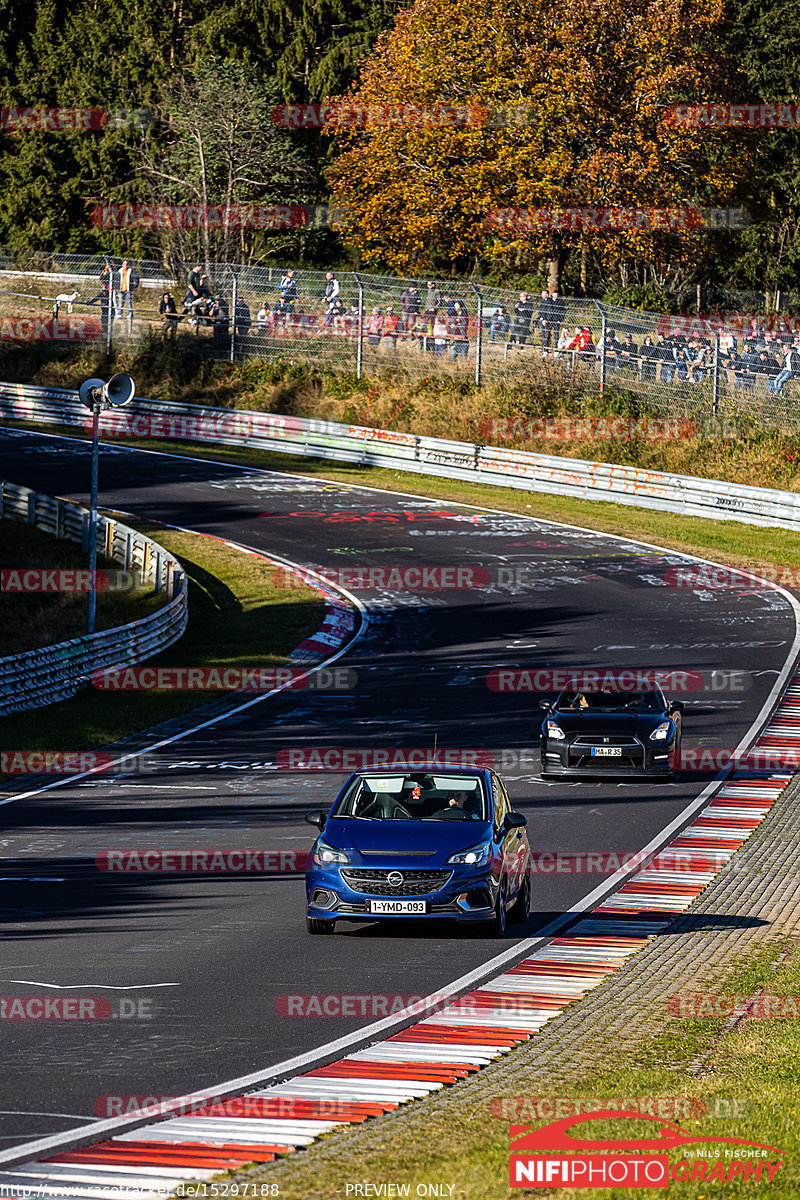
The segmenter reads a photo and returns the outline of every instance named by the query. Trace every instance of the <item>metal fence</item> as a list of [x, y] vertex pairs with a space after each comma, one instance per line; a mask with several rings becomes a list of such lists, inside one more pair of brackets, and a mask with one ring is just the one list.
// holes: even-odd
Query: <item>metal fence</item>
[[[351, 272], [339, 272], [340, 295], [335, 308], [325, 302], [326, 272], [295, 270], [296, 295], [283, 300], [278, 290], [286, 268], [207, 263], [209, 294], [224, 304], [217, 313], [183, 311], [187, 276], [150, 259], [134, 263], [142, 284], [128, 296], [110, 294], [99, 283], [105, 256], [0, 252], [0, 339], [95, 343], [106, 348], [134, 343], [149, 333], [200, 349], [211, 357], [233, 362], [248, 359], [299, 361], [361, 376], [392, 369], [415, 379], [443, 373], [482, 384], [496, 380], [539, 383], [575, 396], [621, 392], [636, 398], [644, 409], [663, 415], [699, 420], [721, 415], [796, 432], [798, 380], [790, 379], [773, 392], [786, 351], [795, 339], [800, 346], [800, 316], [762, 315], [751, 331], [751, 316], [697, 317], [654, 314], [567, 296], [558, 311], [541, 297], [459, 280], [418, 280]], [[174, 294], [179, 318], [165, 321], [157, 311], [164, 290]]]
[[[136, 664], [169, 647], [184, 633], [188, 617], [188, 582], [179, 562], [157, 543], [116, 520], [99, 515], [97, 529], [97, 551], [139, 575], [159, 593], [165, 591], [169, 602], [152, 614], [122, 626], [0, 659], [0, 716], [54, 703], [75, 695], [99, 671]], [[47, 496], [5, 481], [0, 482], [0, 519], [20, 519], [52, 535], [81, 543], [88, 550], [90, 533], [89, 512], [75, 503]]]
[[[386, 467], [422, 474], [539, 492], [612, 502], [759, 526], [800, 529], [800, 494], [605, 463], [525, 452], [514, 448], [472, 444], [393, 431], [290, 416], [135, 399], [128, 407], [100, 415], [104, 436], [178, 439], [255, 448]], [[0, 383], [0, 417], [73, 425], [85, 424], [85, 414], [75, 392]]]

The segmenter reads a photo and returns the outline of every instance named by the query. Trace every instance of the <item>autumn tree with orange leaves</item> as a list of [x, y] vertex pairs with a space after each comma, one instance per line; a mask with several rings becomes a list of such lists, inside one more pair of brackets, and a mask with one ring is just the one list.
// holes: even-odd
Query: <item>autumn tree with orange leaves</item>
[[726, 0], [627, 0], [626, 4], [599, 0], [525, 0], [500, 4], [493, 0], [417, 0], [380, 39], [363, 65], [360, 84], [345, 100], [357, 106], [401, 105], [427, 108], [444, 103], [490, 108], [524, 105], [527, 124], [508, 128], [411, 126], [398, 122], [381, 128], [339, 128], [340, 152], [329, 175], [336, 202], [352, 210], [347, 240], [368, 261], [380, 261], [401, 272], [447, 266], [460, 270], [499, 259], [519, 267], [547, 259], [551, 284], [557, 284], [565, 258], [574, 248], [587, 247], [607, 265], [640, 258], [655, 264], [697, 261], [705, 236], [683, 231], [491, 230], [485, 215], [496, 208], [725, 206], [734, 203], [749, 164], [746, 140], [719, 140], [664, 118], [667, 106], [697, 97], [740, 99], [735, 73], [714, 54], [714, 37], [722, 28]]

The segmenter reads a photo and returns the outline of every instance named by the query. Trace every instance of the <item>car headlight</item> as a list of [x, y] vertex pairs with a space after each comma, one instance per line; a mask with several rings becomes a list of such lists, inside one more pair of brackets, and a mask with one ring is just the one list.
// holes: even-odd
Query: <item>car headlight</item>
[[668, 721], [663, 722], [652, 731], [650, 735], [650, 740], [659, 741], [666, 741], [671, 735], [672, 727], [672, 723]]
[[556, 722], [548, 719], [545, 722], [546, 735], [554, 740], [564, 740], [566, 736], [564, 732]]
[[447, 860], [449, 864], [458, 865], [467, 865], [477, 867], [481, 867], [487, 865], [492, 856], [492, 848], [490, 843], [481, 843], [466, 850], [456, 853]]
[[347, 853], [332, 846], [320, 839], [315, 846], [312, 856], [313, 861], [318, 865], [329, 865], [335, 863], [347, 863], [350, 861]]

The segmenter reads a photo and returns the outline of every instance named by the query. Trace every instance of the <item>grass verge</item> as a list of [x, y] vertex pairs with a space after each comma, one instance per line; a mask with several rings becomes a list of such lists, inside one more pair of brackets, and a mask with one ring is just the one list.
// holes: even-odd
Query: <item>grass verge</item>
[[[288, 652], [320, 626], [324, 608], [319, 593], [308, 587], [277, 587], [273, 565], [202, 535], [183, 533], [128, 519], [128, 523], [160, 543], [180, 560], [189, 577], [189, 622], [184, 636], [170, 649], [148, 660], [148, 666], [216, 668], [263, 668], [284, 665]], [[86, 751], [107, 745], [138, 731], [185, 713], [220, 696], [222, 692], [106, 691], [85, 690], [71, 700], [36, 710], [34, 721], [29, 712], [0, 719], [0, 743], [6, 752], [51, 750]]]
[[[82, 636], [87, 631], [88, 597], [87, 592], [16, 592], [3, 589], [3, 620], [0, 626], [0, 657]], [[29, 525], [21, 519], [0, 520], [0, 568], [12, 571], [37, 569], [88, 570], [89, 557], [76, 542], [58, 538]], [[109, 629], [151, 614], [165, 603], [164, 595], [157, 596], [149, 585], [128, 591], [103, 590], [97, 593], [96, 630]], [[120, 572], [119, 564], [98, 555], [97, 571]]]

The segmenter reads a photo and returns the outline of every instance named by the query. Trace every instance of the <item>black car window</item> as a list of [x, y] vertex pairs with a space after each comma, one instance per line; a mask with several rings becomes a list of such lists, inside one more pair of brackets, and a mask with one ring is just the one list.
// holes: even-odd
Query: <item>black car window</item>
[[622, 690], [594, 691], [588, 689], [581, 691], [567, 690], [561, 694], [556, 705], [557, 710], [588, 713], [597, 712], [609, 713], [622, 712], [644, 714], [655, 714], [664, 712], [666, 707], [663, 695], [656, 691], [626, 691]]
[[482, 780], [477, 776], [467, 776], [444, 772], [359, 775], [352, 780], [331, 813], [332, 817], [371, 820], [486, 820], [486, 801]]

